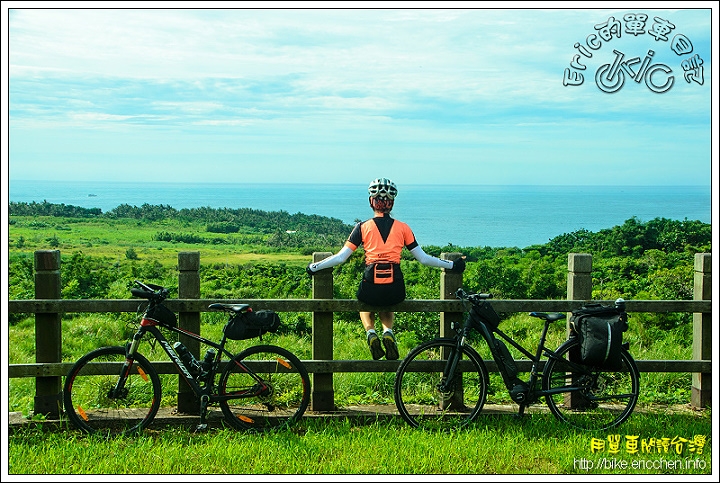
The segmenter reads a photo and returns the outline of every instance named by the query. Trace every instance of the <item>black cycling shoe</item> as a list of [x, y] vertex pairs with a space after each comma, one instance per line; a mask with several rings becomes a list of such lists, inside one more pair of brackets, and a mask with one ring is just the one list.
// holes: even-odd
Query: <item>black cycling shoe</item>
[[382, 348], [380, 340], [376, 333], [370, 333], [367, 338], [367, 342], [371, 353], [374, 360], [378, 360], [382, 358], [385, 354]]
[[392, 333], [386, 331], [383, 335], [383, 344], [385, 348], [387, 360], [396, 360], [399, 358], [399, 354], [395, 339]]

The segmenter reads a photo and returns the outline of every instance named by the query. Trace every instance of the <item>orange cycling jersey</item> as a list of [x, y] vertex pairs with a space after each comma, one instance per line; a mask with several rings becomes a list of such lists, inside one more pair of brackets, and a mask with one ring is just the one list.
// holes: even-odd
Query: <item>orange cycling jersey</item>
[[366, 264], [381, 262], [400, 263], [402, 248], [407, 247], [410, 251], [418, 245], [412, 231], [407, 224], [394, 219], [389, 216], [375, 218], [358, 223], [354, 228], [344, 245], [354, 251], [361, 245], [364, 245], [366, 260]]

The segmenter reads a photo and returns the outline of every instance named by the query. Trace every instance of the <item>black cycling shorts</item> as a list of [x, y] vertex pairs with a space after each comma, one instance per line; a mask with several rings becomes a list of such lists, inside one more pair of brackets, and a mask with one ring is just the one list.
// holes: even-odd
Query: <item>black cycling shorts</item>
[[362, 302], [374, 306], [388, 306], [397, 304], [405, 300], [406, 294], [403, 275], [398, 264], [393, 264], [393, 281], [390, 283], [374, 283], [375, 274], [373, 265], [368, 265], [364, 273], [363, 278], [357, 291], [357, 299]]

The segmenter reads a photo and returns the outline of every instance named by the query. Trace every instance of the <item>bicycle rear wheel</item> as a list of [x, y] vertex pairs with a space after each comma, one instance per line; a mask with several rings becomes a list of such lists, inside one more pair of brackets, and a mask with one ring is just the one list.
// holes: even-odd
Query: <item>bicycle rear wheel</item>
[[[63, 399], [65, 412], [72, 423], [84, 432], [110, 435], [136, 433], [149, 425], [157, 413], [161, 400], [161, 384], [156, 370], [145, 357], [136, 354], [128, 373], [122, 377], [123, 366], [126, 361], [126, 349], [120, 346], [114, 346], [97, 349], [83, 356], [72, 368], [66, 378], [63, 391]], [[121, 378], [123, 382], [120, 389], [115, 391]]]
[[[220, 406], [227, 422], [236, 429], [258, 431], [287, 427], [297, 421], [307, 409], [310, 399], [310, 379], [306, 368], [296, 356], [284, 348], [268, 345], [258, 345], [244, 350], [227, 363], [218, 384], [218, 396], [230, 398], [220, 402]], [[250, 369], [252, 373], [247, 372], [246, 367]]]
[[442, 392], [440, 385], [445, 382], [446, 376], [443, 372], [448, 357], [456, 348], [456, 340], [447, 338], [434, 340], [421, 344], [409, 352], [397, 369], [394, 386], [394, 395], [396, 406], [402, 418], [413, 427], [442, 430], [463, 428], [478, 416], [486, 400], [489, 379], [487, 370], [481, 357], [475, 350], [468, 346], [463, 346], [459, 367], [455, 374], [447, 376], [455, 379], [448, 390]]
[[[559, 390], [563, 392], [546, 396], [546, 403], [553, 414], [559, 419], [577, 428], [584, 430], [606, 430], [617, 426], [629, 418], [638, 400], [640, 383], [640, 374], [632, 357], [624, 348], [621, 352], [621, 365], [618, 370], [613, 371], [586, 366], [569, 365], [561, 360], [549, 359], [545, 367], [543, 378], [543, 386], [545, 390]], [[555, 352], [562, 359], [578, 360], [580, 342], [576, 339], [570, 339]]]

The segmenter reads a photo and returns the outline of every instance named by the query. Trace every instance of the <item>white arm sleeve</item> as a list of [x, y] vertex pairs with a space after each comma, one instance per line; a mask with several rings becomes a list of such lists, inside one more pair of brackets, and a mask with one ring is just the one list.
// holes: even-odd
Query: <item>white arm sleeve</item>
[[340, 264], [345, 262], [350, 256], [353, 252], [349, 247], [343, 246], [339, 251], [339, 252], [318, 262], [310, 264], [310, 269], [314, 272], [327, 268], [333, 267]]
[[428, 266], [441, 268], [452, 269], [454, 262], [449, 260], [443, 260], [433, 256], [426, 254], [420, 246], [418, 246], [413, 249], [409, 252], [422, 264]]

